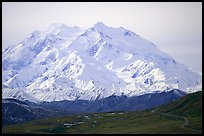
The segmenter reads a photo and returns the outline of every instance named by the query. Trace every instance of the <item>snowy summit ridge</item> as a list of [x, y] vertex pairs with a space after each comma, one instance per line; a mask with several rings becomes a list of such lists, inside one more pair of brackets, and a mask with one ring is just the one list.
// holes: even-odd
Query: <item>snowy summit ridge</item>
[[113, 95], [118, 95], [135, 96], [150, 93], [168, 91], [174, 89], [178, 89], [183, 91], [189, 93], [198, 89], [202, 88], [202, 76], [179, 63], [170, 56], [158, 49], [155, 45], [132, 32], [121, 27], [117, 28], [109, 27], [98, 21], [98, 23], [86, 30], [76, 27], [68, 27], [63, 24], [52, 24], [47, 29], [40, 31], [35, 31], [18, 45], [7, 48], [2, 52], [2, 71], [3, 69], [2, 82], [3, 86], [2, 93], [2, 98], [15, 98], [20, 100], [41, 101], [54, 101], [69, 100], [73, 101], [77, 99], [88, 100], [94, 100], [104, 98]]

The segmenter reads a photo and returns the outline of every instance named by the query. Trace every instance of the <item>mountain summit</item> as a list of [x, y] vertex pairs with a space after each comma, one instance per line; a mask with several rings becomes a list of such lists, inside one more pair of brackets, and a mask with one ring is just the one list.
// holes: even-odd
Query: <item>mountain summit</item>
[[2, 82], [3, 86], [2, 93], [2, 98], [12, 98], [21, 100], [40, 101], [57, 101], [68, 100], [72, 101], [80, 99], [83, 100], [93, 100], [105, 98], [114, 95], [118, 96], [125, 95], [128, 97], [157, 92], [169, 91], [173, 89], [178, 89], [188, 93], [195, 91], [202, 87], [202, 80], [201, 76], [188, 68], [184, 65], [179, 63], [170, 56], [160, 50], [152, 43], [142, 38], [133, 32], [122, 28], [115, 28], [109, 27], [98, 21], [94, 26], [84, 30], [79, 27], [68, 27], [63, 24], [54, 24], [42, 31], [35, 31], [18, 45], [5, 49], [2, 53], [2, 71], [3, 69]]

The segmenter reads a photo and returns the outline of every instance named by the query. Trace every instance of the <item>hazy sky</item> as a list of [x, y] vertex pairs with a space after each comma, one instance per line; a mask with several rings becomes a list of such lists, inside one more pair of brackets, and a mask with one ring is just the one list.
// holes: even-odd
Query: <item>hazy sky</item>
[[180, 62], [193, 69], [200, 72], [202, 71], [202, 2], [163, 2], [165, 3], [156, 2], [150, 3], [144, 2], [120, 2], [116, 3], [86, 2], [85, 3], [79, 2], [75, 3], [71, 2], [64, 3], [60, 2], [41, 3], [33, 2], [34, 3], [28, 2], [27, 3], [21, 2], [17, 3], [13, 2], [2, 2], [2, 44], [3, 48], [11, 44], [16, 44], [20, 42], [33, 31], [42, 29], [54, 23], [62, 23], [68, 26], [79, 26], [87, 28], [92, 26], [98, 22], [103, 22], [105, 25], [113, 27], [123, 27], [132, 31], [144, 38], [154, 43], [159, 48]]

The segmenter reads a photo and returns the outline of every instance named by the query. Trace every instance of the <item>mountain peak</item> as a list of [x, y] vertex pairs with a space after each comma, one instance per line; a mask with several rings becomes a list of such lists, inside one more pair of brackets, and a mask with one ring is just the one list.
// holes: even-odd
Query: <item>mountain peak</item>
[[54, 23], [50, 25], [49, 26], [46, 30], [50, 31], [51, 29], [51, 31], [54, 30], [64, 30], [77, 29], [77, 30], [81, 28], [80, 27], [73, 25], [75, 26], [68, 26], [64, 24], [60, 23]]
[[61, 23], [54, 23], [49, 26], [51, 27], [66, 27], [66, 25]]
[[111, 28], [105, 25], [105, 24], [101, 22], [98, 22], [92, 27], [98, 31], [101, 31], [99, 32], [107, 30], [109, 28]]
[[105, 27], [103, 26], [107, 27], [104, 23], [100, 22], [98, 22], [93, 26], [96, 27]]

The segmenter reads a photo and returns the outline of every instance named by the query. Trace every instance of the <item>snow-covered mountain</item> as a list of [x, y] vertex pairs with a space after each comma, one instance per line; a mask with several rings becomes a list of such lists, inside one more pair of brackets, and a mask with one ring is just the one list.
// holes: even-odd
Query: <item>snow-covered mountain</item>
[[114, 95], [118, 96], [125, 95], [128, 97], [157, 92], [169, 91], [173, 89], [178, 89], [188, 93], [199, 90], [202, 86], [202, 79], [201, 75], [191, 70], [184, 65], [179, 63], [170, 56], [160, 50], [152, 43], [142, 38], [138, 35], [121, 27], [117, 28], [109, 27], [99, 22], [86, 30], [76, 27], [68, 27], [63, 24], [53, 24], [46, 29], [41, 31], [35, 31], [16, 46], [6, 48], [2, 53], [2, 98], [12, 98], [20, 100], [27, 100], [35, 102], [42, 101], [58, 101], [67, 100], [72, 101], [80, 99], [83, 100], [93, 100], [105, 98]]

